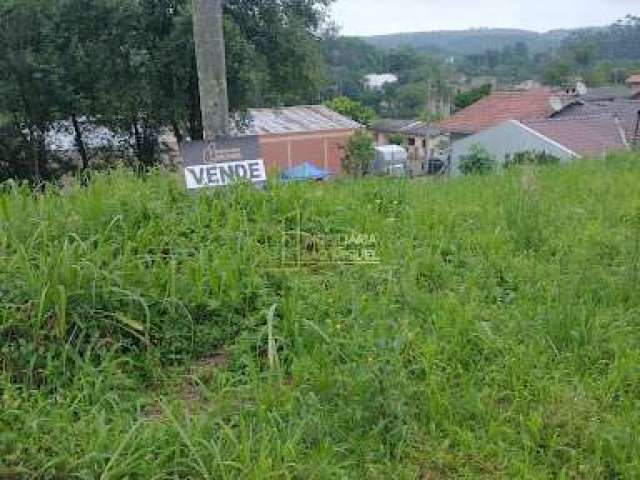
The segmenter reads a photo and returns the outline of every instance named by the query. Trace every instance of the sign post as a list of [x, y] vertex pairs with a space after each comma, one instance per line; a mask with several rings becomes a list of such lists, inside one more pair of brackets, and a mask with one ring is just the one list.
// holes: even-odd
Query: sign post
[[223, 0], [193, 0], [194, 38], [196, 53], [204, 141], [186, 142], [180, 146], [186, 186], [191, 190], [213, 187], [227, 186], [236, 182], [265, 183], [266, 173], [264, 163], [260, 158], [258, 136], [230, 137], [229, 110], [226, 78], [225, 49], [223, 26]]

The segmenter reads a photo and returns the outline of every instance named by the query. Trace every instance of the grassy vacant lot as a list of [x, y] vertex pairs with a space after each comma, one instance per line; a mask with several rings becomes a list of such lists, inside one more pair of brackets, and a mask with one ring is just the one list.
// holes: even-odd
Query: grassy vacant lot
[[[502, 176], [429, 183], [382, 180], [299, 186], [275, 186], [264, 192], [244, 187], [189, 196], [174, 178], [156, 173], [142, 179], [123, 171], [95, 177], [88, 187], [34, 194], [24, 187], [5, 185], [0, 194], [0, 341], [2, 368], [0, 379], [0, 478], [387, 479], [640, 479], [640, 159], [622, 156], [609, 161], [514, 171]], [[373, 236], [378, 264], [347, 264], [337, 240], [346, 234]], [[294, 230], [299, 219], [302, 229], [321, 238], [314, 243], [283, 240], [283, 229]], [[301, 268], [284, 268], [283, 258], [303, 261]], [[324, 262], [304, 263], [318, 254]]]

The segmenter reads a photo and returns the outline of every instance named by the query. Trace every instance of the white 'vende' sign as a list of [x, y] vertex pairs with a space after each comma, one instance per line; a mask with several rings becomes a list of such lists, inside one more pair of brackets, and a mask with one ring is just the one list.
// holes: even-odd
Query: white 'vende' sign
[[213, 187], [223, 187], [239, 182], [249, 182], [253, 184], [262, 184], [266, 182], [267, 178], [264, 161], [260, 159], [261, 153], [258, 136], [243, 136], [218, 138], [211, 142], [200, 141], [183, 143], [180, 147], [185, 178], [187, 188], [192, 190]]
[[205, 165], [185, 166], [185, 176], [186, 184], [188, 189], [197, 189], [209, 187], [214, 187], [227, 186], [238, 182], [245, 181], [252, 183], [266, 182], [267, 178], [264, 162], [263, 160], [242, 160], [244, 161], [229, 162]]

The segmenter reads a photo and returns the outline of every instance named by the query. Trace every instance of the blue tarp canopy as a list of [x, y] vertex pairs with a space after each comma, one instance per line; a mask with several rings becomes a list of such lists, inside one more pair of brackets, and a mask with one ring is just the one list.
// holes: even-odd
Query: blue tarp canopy
[[281, 178], [286, 181], [314, 181], [324, 180], [330, 177], [330, 173], [319, 168], [308, 162], [302, 164], [293, 168], [286, 170], [281, 174]]

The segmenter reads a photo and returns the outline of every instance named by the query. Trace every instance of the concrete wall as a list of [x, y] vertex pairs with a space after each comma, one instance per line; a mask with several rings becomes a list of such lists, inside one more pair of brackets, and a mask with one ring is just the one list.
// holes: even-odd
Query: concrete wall
[[490, 129], [454, 142], [452, 148], [451, 175], [459, 175], [460, 156], [468, 155], [474, 145], [480, 145], [493, 155], [500, 164], [504, 164], [507, 158], [522, 152], [544, 152], [557, 157], [562, 161], [568, 161], [578, 156], [573, 152], [535, 132], [518, 122], [512, 120], [500, 124]]

